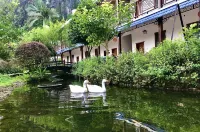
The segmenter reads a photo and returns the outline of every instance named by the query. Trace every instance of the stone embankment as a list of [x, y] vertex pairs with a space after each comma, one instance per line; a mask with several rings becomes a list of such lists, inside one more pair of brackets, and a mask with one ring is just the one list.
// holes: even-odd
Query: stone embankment
[[0, 86], [0, 103], [2, 101], [11, 94], [14, 89], [15, 88], [23, 86], [25, 84], [22, 82], [17, 82], [13, 83], [11, 86], [7, 86], [5, 87]]

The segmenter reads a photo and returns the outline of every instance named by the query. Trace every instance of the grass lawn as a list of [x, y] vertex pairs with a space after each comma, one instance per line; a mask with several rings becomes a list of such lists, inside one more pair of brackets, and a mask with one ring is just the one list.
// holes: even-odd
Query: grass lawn
[[11, 85], [15, 82], [22, 81], [23, 81], [23, 76], [11, 77], [5, 74], [0, 74], [0, 87], [3, 87]]

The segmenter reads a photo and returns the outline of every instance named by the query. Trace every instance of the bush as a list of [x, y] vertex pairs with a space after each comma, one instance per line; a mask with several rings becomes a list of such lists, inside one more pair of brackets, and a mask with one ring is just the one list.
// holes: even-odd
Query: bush
[[9, 61], [8, 62], [0, 59], [0, 73], [5, 74], [20, 73], [23, 71], [19, 66], [17, 62], [17, 60], [13, 59]]
[[8, 46], [4, 45], [5, 44], [0, 43], [0, 59], [2, 59], [6, 60], [10, 58], [10, 52]]
[[179, 40], [172, 41], [166, 40], [157, 47], [151, 50], [149, 53], [145, 54], [139, 52], [133, 53], [132, 52], [128, 53], [123, 53], [119, 56], [117, 60], [112, 57], [106, 57], [105, 61], [102, 59], [95, 57], [84, 60], [76, 64], [73, 70], [75, 75], [79, 75], [85, 77], [89, 77], [93, 80], [99, 80], [106, 78], [111, 80], [116, 83], [125, 83], [140, 87], [163, 87], [161, 88], [168, 87], [182, 88], [195, 87], [199, 87], [200, 71], [200, 40], [193, 35], [194, 33], [193, 29], [186, 29], [185, 36], [187, 41]]
[[41, 43], [37, 42], [32, 42], [30, 43], [24, 44], [20, 46], [16, 49], [15, 55], [19, 60], [21, 65], [31, 70], [33, 69], [39, 65], [43, 64], [46, 60], [47, 62], [50, 56], [50, 52], [46, 46]]
[[8, 62], [5, 61], [0, 59], [0, 73], [5, 73], [7, 71], [8, 67]]
[[83, 76], [83, 77], [92, 79], [96, 81], [99, 80], [100, 77], [102, 77], [103, 73], [99, 73], [103, 70], [101, 70], [101, 65], [103, 65], [104, 61], [102, 58], [98, 57], [94, 57], [86, 59], [85, 60], [78, 63], [74, 65], [73, 70], [74, 68], [73, 73], [74, 74], [79, 76]]
[[33, 71], [29, 73], [29, 74], [25, 76], [27, 82], [30, 83], [37, 83], [43, 81], [47, 81], [51, 78], [50, 77], [47, 73], [48, 71], [46, 69], [39, 67], [37, 68]]

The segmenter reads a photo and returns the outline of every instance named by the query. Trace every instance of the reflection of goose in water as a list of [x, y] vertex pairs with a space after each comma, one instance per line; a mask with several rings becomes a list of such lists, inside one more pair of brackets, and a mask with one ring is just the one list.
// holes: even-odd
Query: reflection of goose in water
[[[81, 107], [87, 108], [94, 107], [93, 103], [96, 101], [101, 99], [102, 97], [103, 106], [108, 106], [107, 102], [106, 101], [106, 93], [71, 93], [70, 96], [70, 102], [75, 102], [73, 101], [80, 102], [81, 102]], [[90, 111], [87, 111], [89, 110], [85, 111], [87, 113]], [[101, 107], [100, 105], [99, 107]]]
[[[88, 93], [88, 100], [96, 100], [101, 97], [102, 97], [103, 105], [104, 106], [108, 106], [107, 102], [106, 101], [106, 93], [105, 92], [103, 93]], [[91, 98], [93, 99], [90, 99]]]
[[134, 119], [130, 118], [129, 119], [124, 117], [124, 114], [120, 112], [116, 112], [118, 113], [115, 113], [115, 119], [123, 121], [129, 124], [133, 124], [136, 128], [136, 132], [140, 132], [140, 128], [144, 128], [145, 129], [149, 131], [147, 132], [165, 132], [165, 130], [159, 128], [153, 125], [145, 124], [147, 123], [140, 122]]
[[80, 101], [82, 106], [86, 104], [85, 103], [87, 99], [87, 93], [71, 93], [70, 96], [70, 101]]

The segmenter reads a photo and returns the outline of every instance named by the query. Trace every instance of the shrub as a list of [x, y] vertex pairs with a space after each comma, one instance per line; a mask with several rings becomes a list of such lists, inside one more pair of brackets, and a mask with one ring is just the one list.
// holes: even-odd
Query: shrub
[[8, 62], [5, 61], [0, 59], [0, 73], [5, 73], [8, 69]]
[[74, 65], [73, 70], [74, 68], [73, 73], [73, 74], [85, 77], [85, 78], [89, 78], [96, 81], [103, 76], [103, 73], [99, 73], [102, 72], [101, 67], [104, 62], [104, 61], [102, 58], [98, 57], [93, 57], [91, 58], [85, 59], [85, 60], [78, 63]]
[[41, 43], [37, 42], [32, 42], [30, 43], [24, 44], [20, 46], [16, 49], [15, 55], [19, 60], [21, 65], [30, 69], [32, 69], [36, 67], [38, 67], [38, 65], [42, 64], [49, 59], [50, 55], [50, 52], [46, 46]]
[[6, 60], [10, 58], [10, 52], [8, 46], [4, 45], [5, 44], [0, 43], [0, 59], [2, 59]]
[[194, 36], [196, 30], [190, 29], [185, 29], [185, 37], [187, 41], [179, 40], [172, 41], [166, 40], [157, 47], [156, 47], [146, 54], [138, 52], [134, 53], [130, 52], [131, 53], [123, 53], [119, 56], [117, 60], [112, 57], [106, 57], [105, 61], [102, 59], [95, 57], [84, 60], [76, 64], [73, 70], [75, 75], [79, 75], [85, 77], [89, 77], [95, 80], [100, 80], [106, 78], [111, 80], [116, 83], [130, 84], [136, 86], [141, 87], [145, 87], [149, 86], [154, 87], [173, 87], [178, 88], [199, 87], [200, 71], [200, 39]]
[[43, 81], [48, 81], [50, 78], [49, 74], [47, 74], [48, 71], [44, 68], [39, 67], [37, 68], [33, 71], [29, 73], [29, 74], [25, 76], [27, 82], [30, 83], [37, 83]]
[[19, 66], [19, 64], [18, 66], [16, 60], [13, 59], [9, 61], [8, 62], [0, 59], [0, 73], [5, 74], [18, 73], [23, 71]]
[[157, 86], [167, 86], [169, 85], [177, 87], [176, 85], [178, 85], [181, 87], [195, 86], [197, 83], [198, 77], [198, 73], [200, 69], [199, 64], [199, 50], [198, 46], [195, 41], [189, 43], [182, 40], [171, 41], [167, 40], [166, 40], [158, 47], [152, 50], [148, 53], [148, 57], [149, 63], [148, 70], [145, 71], [145, 74], [150, 77], [152, 81], [151, 83]]

